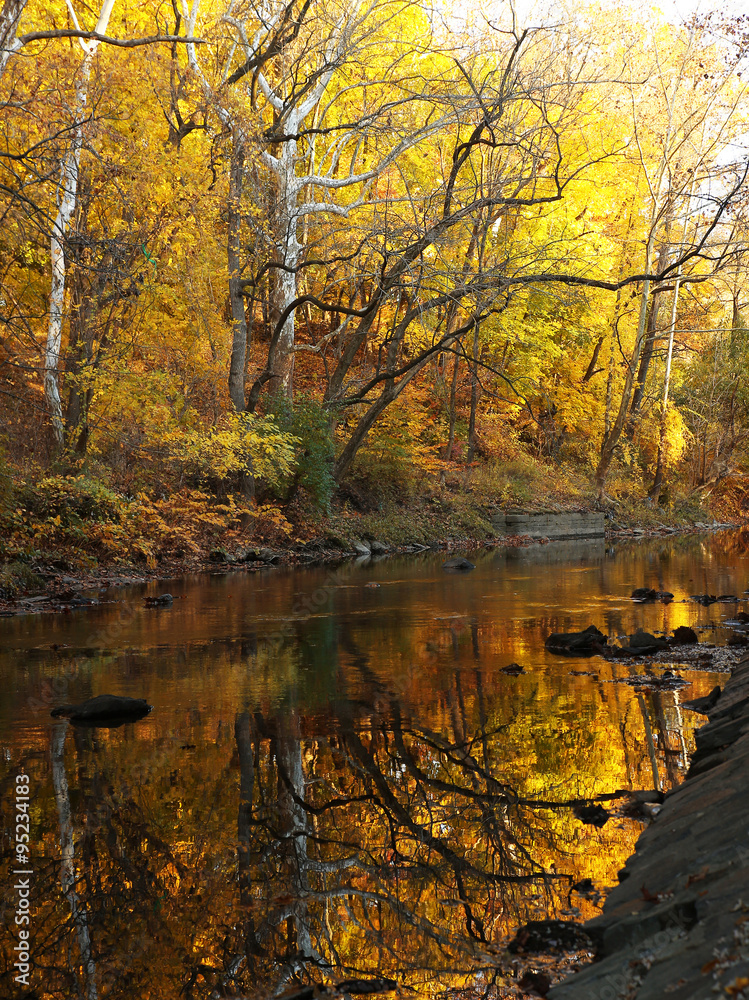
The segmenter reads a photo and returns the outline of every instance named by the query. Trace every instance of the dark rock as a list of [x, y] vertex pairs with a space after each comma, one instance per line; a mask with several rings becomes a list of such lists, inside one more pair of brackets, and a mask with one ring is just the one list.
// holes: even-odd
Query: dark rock
[[716, 685], [707, 696], [683, 702], [683, 707], [691, 710], [700, 714], [708, 715], [719, 699], [722, 691], [720, 685]]
[[749, 623], [749, 613], [743, 611], [736, 613], [735, 618], [736, 620], [744, 624]]
[[553, 633], [546, 639], [545, 646], [548, 651], [564, 655], [592, 655], [602, 652], [608, 637], [591, 624], [584, 631], [571, 633]]
[[209, 560], [213, 563], [222, 564], [228, 562], [227, 553], [222, 549], [213, 549], [209, 554]]
[[156, 596], [151, 596], [144, 598], [145, 607], [167, 607], [173, 605], [173, 596], [168, 593]]
[[674, 631], [671, 641], [672, 645], [692, 645], [698, 643], [698, 637], [696, 633], [691, 627], [681, 625], [677, 627]]
[[442, 568], [447, 571], [467, 572], [475, 569], [475, 565], [468, 560], [462, 557], [456, 557], [443, 563]]
[[512, 663], [500, 669], [501, 673], [513, 676], [517, 676], [525, 673], [524, 668], [520, 665], [516, 663]]
[[259, 558], [257, 551], [254, 547], [239, 548], [235, 554], [235, 562], [240, 563], [255, 561]]
[[572, 885], [571, 892], [575, 892], [581, 895], [586, 895], [595, 892], [595, 886], [591, 878], [585, 878]]
[[648, 803], [662, 804], [665, 796], [663, 791], [651, 789], [627, 791], [626, 794], [629, 799], [639, 804]]
[[717, 601], [716, 595], [701, 594], [703, 595], [690, 595], [690, 600], [695, 602], [704, 606], [708, 606]]
[[583, 822], [599, 828], [603, 827], [610, 817], [611, 814], [599, 804], [587, 804], [574, 807], [573, 811], [575, 816]]
[[743, 632], [739, 633], [737, 632], [733, 632], [726, 641], [726, 645], [731, 646], [744, 646], [749, 645], [749, 636]]
[[370, 549], [373, 554], [378, 555], [382, 555], [387, 553], [390, 551], [390, 547], [386, 544], [375, 540], [370, 543]]
[[358, 541], [353, 543], [353, 548], [357, 555], [360, 556], [369, 557], [371, 553], [370, 547], [364, 543]]
[[664, 639], [657, 638], [653, 635], [640, 628], [634, 634], [629, 637], [629, 647], [642, 653], [656, 652], [667, 648], [668, 642]]
[[125, 696], [119, 696], [104, 694], [87, 700], [79, 704], [62, 706], [55, 709], [50, 713], [52, 717], [64, 717], [75, 723], [81, 723], [95, 725], [115, 725], [130, 721], [136, 721], [149, 713], [153, 708], [143, 699], [137, 699]]
[[257, 555], [259, 559], [266, 563], [273, 564], [280, 562], [281, 558], [280, 555], [269, 548], [265, 547], [260, 549]]
[[518, 987], [524, 992], [532, 992], [538, 996], [545, 997], [548, 993], [551, 987], [551, 979], [546, 973], [529, 969], [523, 973], [523, 975], [517, 983]]
[[76, 595], [67, 602], [72, 607], [84, 607], [95, 606], [100, 603], [96, 598], [88, 598], [78, 595]]
[[508, 950], [512, 953], [522, 952], [535, 953], [552, 953], [560, 951], [574, 951], [591, 948], [592, 942], [580, 925], [572, 921], [549, 920], [532, 921], [520, 928], [508, 945]]
[[669, 644], [665, 639], [657, 638], [639, 628], [636, 633], [629, 637], [629, 644], [621, 647], [613, 646], [607, 646], [603, 651], [603, 655], [610, 659], [625, 659], [651, 655], [666, 649]]
[[736, 595], [725, 594], [717, 596], [717, 602], [726, 603], [738, 603], [739, 599]]
[[651, 601], [655, 601], [657, 593], [655, 589], [649, 588], [636, 588], [631, 595], [631, 599], [641, 602]]
[[673, 600], [675, 594], [665, 591], [659, 591], [652, 588], [646, 588], [636, 588], [631, 595], [632, 599], [639, 602], [650, 602], [658, 600], [664, 603], [668, 603]]

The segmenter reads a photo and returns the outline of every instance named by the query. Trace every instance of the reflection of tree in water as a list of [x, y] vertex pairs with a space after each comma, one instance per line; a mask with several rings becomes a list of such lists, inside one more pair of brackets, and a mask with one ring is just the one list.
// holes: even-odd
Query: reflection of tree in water
[[[128, 785], [108, 751], [107, 736], [93, 730], [57, 729], [52, 738], [55, 802], [47, 800], [44, 830], [64, 829], [64, 898], [60, 901], [59, 863], [40, 872], [35, 888], [38, 900], [50, 901], [39, 915], [35, 958], [45, 969], [46, 996], [178, 996], [271, 996], [301, 983], [389, 977], [414, 983], [441, 982], [497, 968], [500, 942], [527, 909], [523, 893], [533, 883], [549, 894], [552, 880], [531, 857], [531, 815], [494, 770], [501, 733], [490, 729], [484, 711], [477, 729], [469, 727], [458, 684], [450, 696], [454, 732], [439, 732], [402, 717], [397, 702], [378, 690], [377, 709], [347, 707], [333, 723], [288, 714], [237, 713], [231, 737], [236, 750], [230, 763], [211, 775], [204, 763], [160, 773], [164, 758], [141, 784]], [[68, 794], [66, 770], [78, 778]], [[230, 732], [224, 726], [222, 742], [226, 750]]]
[[[566, 905], [570, 879], [580, 877], [571, 848], [581, 830], [570, 809], [548, 808], [566, 795], [552, 785], [589, 754], [597, 733], [585, 725], [567, 745], [553, 724], [531, 734], [521, 719], [528, 706], [507, 687], [497, 689], [483, 669], [472, 628], [470, 664], [457, 664], [436, 694], [438, 707], [426, 722], [404, 707], [342, 628], [338, 637], [357, 699], [347, 700], [343, 681], [336, 715], [244, 708], [235, 713], [232, 726], [220, 721], [214, 739], [205, 731], [195, 745], [166, 740], [150, 746], [146, 756], [137, 739], [98, 730], [58, 729], [52, 743], [55, 794], [40, 803], [39, 838], [45, 833], [49, 866], [40, 865], [34, 893], [43, 904], [33, 953], [45, 972], [46, 996], [177, 997], [276, 996], [308, 983], [393, 979], [436, 991], [471, 982], [485, 985], [500, 977], [505, 938], [521, 923]], [[68, 867], [75, 875], [60, 891], [60, 858], [56, 834], [68, 823]], [[198, 729], [208, 724], [196, 710], [188, 719]], [[658, 733], [674, 724], [661, 710]], [[84, 923], [89, 941], [81, 947]]]
[[298, 719], [238, 716], [236, 730], [243, 793], [240, 808], [240, 890], [249, 918], [235, 932], [236, 955], [244, 955], [251, 982], [262, 970], [273, 993], [293, 979], [316, 980], [330, 972], [348, 976], [399, 976], [409, 970], [426, 980], [496, 965], [496, 944], [523, 907], [519, 888], [535, 881], [546, 887], [550, 878], [532, 859], [518, 831], [522, 829], [517, 796], [494, 776], [484, 757], [494, 735], [484, 728], [472, 738], [455, 740], [425, 728], [406, 724], [394, 703], [367, 720], [341, 717], [336, 732], [319, 739], [301, 738]]

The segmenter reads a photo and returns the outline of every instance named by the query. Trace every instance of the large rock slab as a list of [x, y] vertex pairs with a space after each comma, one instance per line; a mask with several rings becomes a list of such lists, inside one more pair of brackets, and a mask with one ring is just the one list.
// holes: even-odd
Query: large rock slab
[[587, 998], [614, 1000], [711, 1000], [716, 996], [749, 996], [749, 868], [749, 660], [744, 659], [736, 668], [697, 738], [697, 749], [686, 781], [666, 796], [660, 813], [638, 840], [636, 851], [620, 874], [621, 882], [608, 896], [601, 916], [583, 926], [597, 944], [599, 960], [551, 989], [549, 1000], [581, 1000]]
[[535, 538], [567, 539], [572, 538], [603, 537], [605, 530], [605, 518], [603, 513], [593, 512], [564, 512], [562, 513], [499, 513], [492, 516], [492, 525], [498, 533], [510, 536], [525, 535]]

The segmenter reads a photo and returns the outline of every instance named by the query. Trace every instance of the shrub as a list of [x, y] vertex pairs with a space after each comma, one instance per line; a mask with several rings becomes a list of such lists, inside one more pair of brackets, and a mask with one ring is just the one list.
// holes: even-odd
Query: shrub
[[15, 561], [0, 567], [0, 598], [12, 598], [23, 592], [41, 587], [44, 581], [27, 565], [20, 561]]
[[285, 394], [277, 394], [269, 398], [266, 407], [266, 417], [271, 417], [281, 433], [291, 436], [296, 442], [293, 469], [278, 478], [275, 495], [289, 498], [301, 487], [308, 493], [317, 509], [328, 514], [336, 484], [333, 477], [334, 443], [329, 415], [320, 404], [308, 398], [299, 398], [293, 406]]

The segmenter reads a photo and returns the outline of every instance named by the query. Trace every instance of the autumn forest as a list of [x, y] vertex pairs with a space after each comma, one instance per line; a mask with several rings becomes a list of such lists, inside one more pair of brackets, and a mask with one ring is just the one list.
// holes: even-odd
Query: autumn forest
[[267, 0], [106, 0], [101, 4], [5, 0], [0, 20], [3, 117], [0, 126], [0, 502], [6, 558], [76, 544], [95, 558], [124, 554], [150, 561], [235, 535], [270, 539], [302, 535], [323, 520], [352, 532], [383, 533], [381, 518], [406, 509], [412, 537], [424, 532], [422, 515], [462, 534], [481, 535], [491, 509], [546, 503], [637, 511], [660, 522], [695, 511], [744, 512], [749, 422], [746, 253], [748, 247], [746, 59], [749, 21], [718, 16], [679, 25], [622, 10], [556, 6], [553, 17], [523, 18], [509, 6], [454, 7], [399, 0]]

